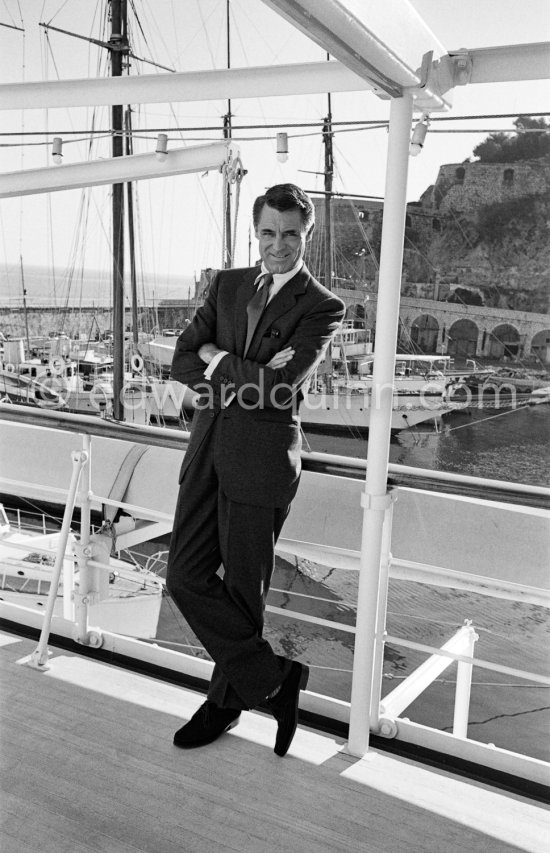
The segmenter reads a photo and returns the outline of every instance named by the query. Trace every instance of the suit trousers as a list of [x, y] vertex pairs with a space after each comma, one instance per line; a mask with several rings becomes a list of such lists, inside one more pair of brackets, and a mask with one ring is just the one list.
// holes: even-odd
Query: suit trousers
[[216, 458], [219, 432], [224, 424], [220, 413], [196, 453], [181, 481], [167, 567], [167, 588], [182, 614], [215, 663], [207, 698], [220, 707], [246, 709], [255, 707], [276, 689], [289, 672], [291, 661], [275, 654], [269, 643], [262, 637], [265, 604], [274, 566], [274, 547], [290, 507], [260, 507], [229, 500], [220, 485]]

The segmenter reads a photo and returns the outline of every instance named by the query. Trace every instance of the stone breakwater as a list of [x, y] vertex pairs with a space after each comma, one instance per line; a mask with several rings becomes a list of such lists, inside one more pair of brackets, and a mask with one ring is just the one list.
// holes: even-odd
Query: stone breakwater
[[[0, 307], [0, 331], [5, 337], [16, 338], [25, 338], [28, 330], [29, 338], [44, 337], [54, 333], [66, 335], [72, 338], [97, 339], [98, 334], [108, 334], [112, 327], [112, 311], [110, 307], [88, 307], [70, 308], [34, 307], [27, 308], [26, 317], [23, 307], [11, 308]], [[194, 311], [194, 304], [189, 308], [184, 302], [178, 305], [174, 305], [142, 308], [138, 312], [138, 326], [145, 331], [166, 328], [181, 328]], [[125, 328], [130, 332], [132, 320], [131, 310], [128, 306], [125, 310], [124, 322]]]

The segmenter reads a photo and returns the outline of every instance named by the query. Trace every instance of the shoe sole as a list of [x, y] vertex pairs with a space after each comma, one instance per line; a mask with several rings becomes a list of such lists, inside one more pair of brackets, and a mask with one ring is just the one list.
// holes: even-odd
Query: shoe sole
[[225, 733], [236, 727], [239, 722], [239, 718], [233, 721], [221, 732], [212, 737], [191, 743], [179, 743], [174, 738], [173, 745], [182, 749], [189, 749], [198, 748], [214, 742]]

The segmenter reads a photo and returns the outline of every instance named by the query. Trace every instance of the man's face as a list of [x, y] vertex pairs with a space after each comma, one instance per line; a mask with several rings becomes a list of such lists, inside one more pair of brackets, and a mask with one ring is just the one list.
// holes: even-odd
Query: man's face
[[302, 259], [304, 254], [307, 236], [300, 209], [296, 208], [285, 211], [279, 211], [266, 204], [262, 209], [255, 234], [259, 242], [259, 252], [262, 260], [270, 273], [285, 273], [292, 269], [298, 261]]

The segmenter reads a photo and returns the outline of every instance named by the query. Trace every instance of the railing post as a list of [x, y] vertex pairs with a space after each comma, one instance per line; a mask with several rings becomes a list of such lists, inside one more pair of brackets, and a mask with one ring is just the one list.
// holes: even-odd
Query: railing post
[[37, 648], [31, 655], [18, 662], [43, 670], [47, 669], [48, 649], [47, 647], [58, 589], [64, 562], [65, 555], [81, 472], [83, 466], [87, 460], [86, 452], [82, 451], [73, 451], [71, 455], [72, 461], [72, 472], [57, 550], [43, 623]]
[[100, 631], [90, 631], [88, 621], [89, 605], [98, 598], [99, 583], [97, 579], [100, 570], [89, 566], [89, 561], [93, 555], [93, 549], [91, 537], [91, 471], [92, 455], [91, 438], [90, 434], [83, 434], [83, 445], [88, 459], [83, 473], [80, 495], [81, 520], [79, 541], [74, 544], [74, 552], [79, 572], [79, 582], [78, 591], [74, 591], [75, 613], [75, 640], [81, 644], [99, 647], [102, 643]]
[[391, 543], [393, 512], [393, 506], [398, 494], [398, 489], [392, 489], [388, 491], [388, 496], [391, 502], [385, 511], [382, 535], [382, 540], [378, 605], [376, 621], [376, 626], [373, 671], [373, 678], [370, 717], [370, 729], [376, 731], [379, 726], [381, 689], [383, 673], [384, 655], [386, 629], [386, 618], [389, 578], [389, 573], [391, 562]]
[[[453, 724], [453, 735], [460, 737], [467, 738], [468, 723], [473, 667], [473, 665], [464, 661], [458, 661]], [[471, 622], [465, 623], [469, 628], [468, 647], [465, 654], [470, 657], [474, 658], [475, 643], [480, 637], [471, 626]]]
[[391, 100], [386, 180], [376, 321], [376, 336], [371, 404], [365, 489], [362, 502], [364, 512], [357, 613], [357, 624], [353, 671], [348, 749], [351, 754], [360, 757], [368, 750], [373, 694], [374, 640], [377, 619], [383, 524], [390, 497], [386, 494], [393, 397], [394, 373], [397, 339], [405, 222], [409, 148], [413, 106], [412, 94], [407, 93]]

